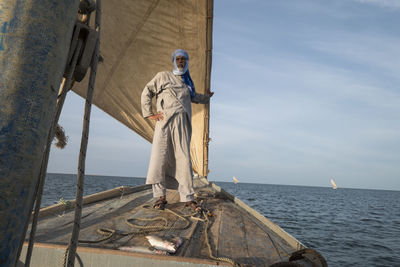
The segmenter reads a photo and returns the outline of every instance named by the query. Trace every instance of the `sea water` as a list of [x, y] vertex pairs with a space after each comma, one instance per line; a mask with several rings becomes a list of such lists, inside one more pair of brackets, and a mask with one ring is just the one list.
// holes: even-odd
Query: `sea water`
[[[329, 266], [389, 266], [400, 266], [400, 191], [351, 189], [341, 188], [334, 190], [330, 188], [280, 185], [216, 182], [215, 183], [237, 197], [256, 210], [274, 222], [305, 245], [318, 251], [326, 258]], [[42, 203], [43, 207], [57, 203], [61, 199], [67, 200], [75, 198], [76, 185], [76, 175], [66, 174], [47, 174]], [[84, 194], [91, 194], [121, 186], [133, 186], [145, 184], [145, 178], [116, 177], [87, 175], [85, 179]]]

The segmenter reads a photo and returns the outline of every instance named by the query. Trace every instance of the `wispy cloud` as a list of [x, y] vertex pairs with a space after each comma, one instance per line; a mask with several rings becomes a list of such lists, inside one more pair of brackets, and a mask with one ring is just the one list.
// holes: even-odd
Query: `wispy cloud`
[[400, 45], [400, 38], [393, 36], [388, 36], [381, 34], [361, 33], [338, 31], [331, 33], [330, 39], [308, 41], [307, 44], [310, 48], [316, 51], [321, 52], [345, 63], [358, 64], [364, 68], [367, 67], [374, 69], [380, 68], [380, 71], [393, 77], [399, 77], [400, 71], [400, 52], [398, 48]]
[[371, 4], [384, 7], [395, 8], [400, 8], [400, 1], [396, 0], [354, 0], [354, 1], [365, 4]]
[[[339, 54], [351, 61], [355, 61], [364, 66], [368, 63], [372, 67], [379, 66], [379, 71], [371, 73], [357, 68], [348, 68], [342, 65], [333, 65], [329, 62], [317, 61], [307, 58], [292, 59], [287, 61], [271, 58], [254, 62], [237, 57], [232, 57], [228, 55], [221, 55], [224, 61], [233, 66], [239, 66], [243, 71], [253, 73], [252, 77], [257, 77], [256, 81], [246, 80], [248, 88], [243, 89], [243, 96], [239, 99], [235, 99], [231, 101], [240, 102], [245, 99], [259, 107], [264, 101], [266, 110], [271, 107], [295, 107], [304, 106], [303, 111], [321, 107], [317, 104], [322, 101], [337, 102], [355, 101], [376, 108], [395, 110], [399, 110], [400, 93], [387, 84], [396, 84], [397, 76], [390, 82], [385, 75], [391, 73], [392, 77], [400, 74], [400, 65], [394, 60], [390, 60], [391, 56], [396, 58], [396, 52], [390, 53], [392, 45], [388, 45], [388, 55], [380, 52], [375, 52], [373, 48], [358, 52], [355, 46], [347, 52], [343, 52], [342, 46], [345, 48], [345, 44], [318, 43], [313, 45], [315, 50], [321, 50], [334, 56]], [[233, 76], [218, 89], [232, 90], [240, 82], [241, 76], [235, 77]], [[253, 98], [256, 92], [259, 97]], [[253, 105], [249, 105], [251, 111]]]

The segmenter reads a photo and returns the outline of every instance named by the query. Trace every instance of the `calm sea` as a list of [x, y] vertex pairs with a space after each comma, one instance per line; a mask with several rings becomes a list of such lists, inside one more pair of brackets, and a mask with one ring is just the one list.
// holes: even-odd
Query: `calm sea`
[[[318, 251], [327, 259], [329, 266], [395, 266], [400, 267], [400, 191], [368, 190], [339, 188], [337, 191], [330, 188], [279, 185], [214, 182], [234, 195], [265, 216], [273, 221], [305, 245]], [[75, 198], [75, 190], [76, 176], [68, 174], [48, 174], [44, 190], [42, 206], [47, 206], [56, 203], [62, 198], [66, 200]], [[90, 194], [124, 185], [133, 186], [144, 184], [146, 179], [137, 178], [100, 176], [85, 176], [85, 194]]]

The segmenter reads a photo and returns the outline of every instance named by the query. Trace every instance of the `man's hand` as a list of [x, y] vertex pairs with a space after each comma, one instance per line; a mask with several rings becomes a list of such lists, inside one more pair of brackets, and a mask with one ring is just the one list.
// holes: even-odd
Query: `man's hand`
[[148, 117], [149, 119], [159, 121], [163, 120], [163, 114], [164, 113], [160, 112], [159, 113]]

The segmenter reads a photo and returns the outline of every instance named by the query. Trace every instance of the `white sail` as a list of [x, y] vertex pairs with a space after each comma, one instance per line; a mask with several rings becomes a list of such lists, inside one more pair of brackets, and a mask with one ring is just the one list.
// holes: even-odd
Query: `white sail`
[[332, 178], [330, 181], [332, 185], [333, 190], [334, 189], [337, 189], [337, 186], [334, 180]]

